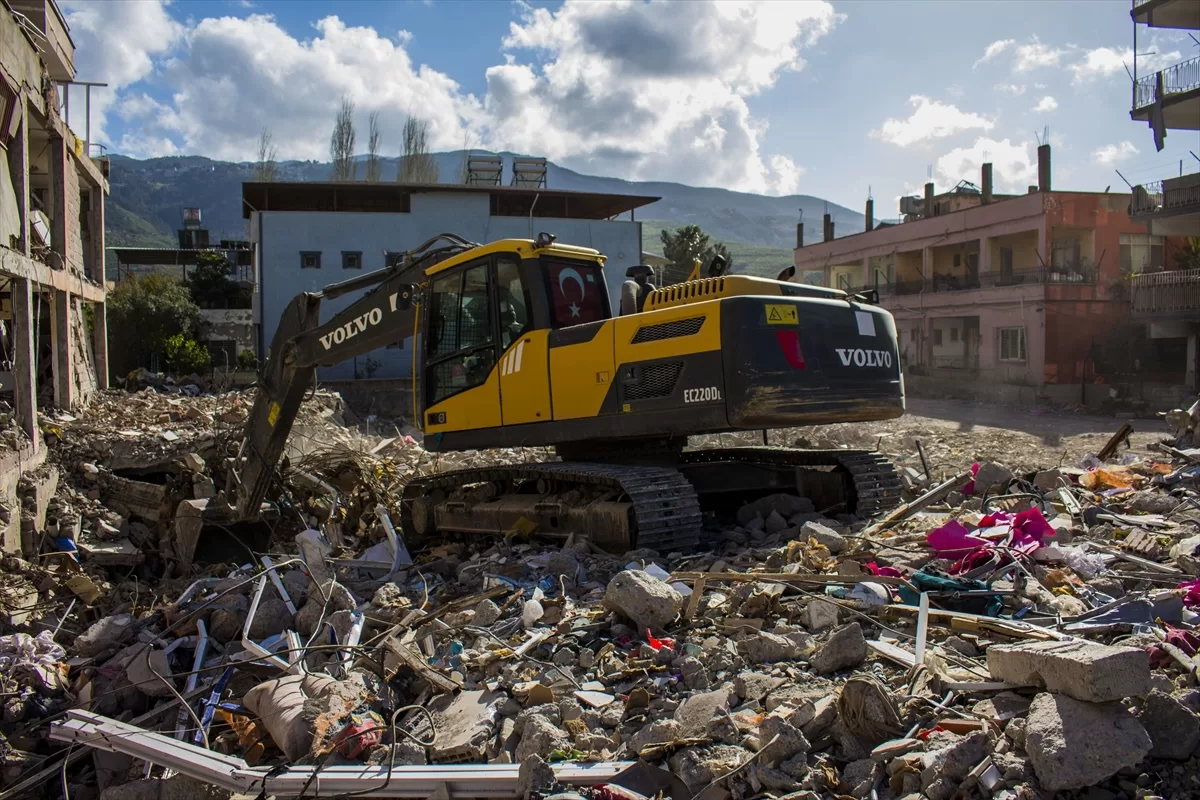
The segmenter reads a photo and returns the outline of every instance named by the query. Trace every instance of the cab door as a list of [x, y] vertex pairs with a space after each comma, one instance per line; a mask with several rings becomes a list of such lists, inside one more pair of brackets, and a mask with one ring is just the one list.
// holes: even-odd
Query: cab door
[[491, 258], [484, 258], [430, 279], [424, 348], [425, 431], [430, 434], [494, 427], [501, 425], [499, 371], [495, 369], [497, 360], [497, 335]]
[[532, 330], [532, 311], [528, 286], [522, 275], [522, 264], [515, 254], [499, 254], [496, 260], [496, 302], [500, 351], [499, 367], [502, 420], [505, 426], [550, 421], [551, 407], [548, 356], [549, 330]]

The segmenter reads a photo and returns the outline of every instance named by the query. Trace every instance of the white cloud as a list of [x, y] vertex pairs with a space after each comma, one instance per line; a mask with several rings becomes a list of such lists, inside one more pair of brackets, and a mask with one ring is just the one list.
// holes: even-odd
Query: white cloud
[[[82, 81], [107, 82], [108, 88], [92, 88], [91, 96], [92, 140], [105, 141], [104, 123], [109, 109], [122, 89], [150, 76], [154, 70], [154, 57], [167, 53], [179, 42], [185, 28], [170, 17], [162, 3], [134, 0], [109, 0], [103, 3], [65, 0], [62, 4], [75, 46], [75, 63], [77, 78]], [[87, 121], [75, 115], [86, 106], [80, 97], [72, 107], [71, 125], [82, 133]], [[81, 96], [82, 90], [76, 88], [71, 93]]]
[[1015, 44], [1015, 40], [1012, 39], [996, 40], [987, 46], [983, 55], [973, 63], [973, 69], [984, 63], [989, 61], [1006, 51]]
[[503, 42], [504, 61], [486, 70], [487, 92], [482, 97], [466, 93], [452, 78], [428, 66], [414, 64], [406, 50], [409, 33], [351, 26], [332, 16], [316, 21], [312, 38], [297, 40], [268, 15], [208, 18], [189, 24], [180, 46], [162, 65], [160, 79], [171, 91], [163, 109], [129, 97], [127, 115], [137, 132], [120, 144], [134, 155], [164, 151], [166, 139], [183, 151], [239, 161], [253, 158], [259, 129], [269, 126], [284, 158], [327, 159], [330, 127], [341, 95], [352, 97], [364, 127], [367, 113], [379, 110], [384, 132], [384, 154], [395, 155], [404, 118], [411, 113], [428, 119], [434, 149], [458, 149], [468, 135], [476, 146], [544, 155], [568, 166], [634, 179], [678, 180], [760, 192], [793, 193], [804, 170], [791, 160], [760, 150], [767, 123], [751, 114], [745, 98], [771, 88], [782, 73], [803, 69], [802, 50], [830, 32], [840, 19], [829, 3], [726, 2], [689, 4], [685, 16], [669, 1], [584, 3], [569, 0], [555, 11], [523, 5]]
[[1011, 84], [997, 84], [995, 88], [999, 91], [1010, 94], [1014, 96], [1019, 96], [1025, 93], [1026, 89], [1025, 85]]
[[1030, 43], [1021, 45], [1016, 48], [1016, 62], [1013, 71], [1024, 72], [1039, 68], [1057, 66], [1067, 50], [1048, 47], [1041, 42], [1034, 36]]
[[[1075, 83], [1081, 83], [1086, 81], [1124, 73], [1127, 68], [1132, 70], [1134, 63], [1133, 51], [1128, 48], [1120, 49], [1108, 47], [1101, 47], [1087, 51], [1081, 60], [1068, 66], [1073, 75]], [[1139, 75], [1155, 71], [1180, 61], [1182, 57], [1180, 51], [1157, 52], [1158, 48], [1152, 46], [1152, 51], [1138, 56], [1137, 63]]]
[[1092, 156], [1094, 161], [1104, 166], [1113, 166], [1127, 160], [1140, 152], [1128, 139], [1115, 144], [1105, 145], [1093, 151]]
[[891, 118], [885, 120], [880, 129], [871, 132], [871, 136], [903, 147], [928, 139], [941, 138], [972, 129], [991, 130], [995, 123], [981, 115], [962, 111], [953, 105], [943, 103], [920, 95], [913, 95], [908, 99], [913, 108], [912, 114], [905, 119]]
[[980, 138], [970, 147], [957, 148], [940, 157], [935, 163], [935, 174], [948, 186], [956, 184], [960, 180], [967, 180], [979, 185], [982, 163], [993, 163], [993, 178], [995, 189], [1005, 193], [1023, 193], [1030, 184], [1036, 183], [1037, 171], [1036, 158], [1030, 142], [1013, 143], [1007, 138], [998, 141], [988, 138]]
[[1052, 111], [1058, 108], [1058, 103], [1053, 97], [1048, 95], [1043, 97], [1033, 109], [1034, 113], [1042, 113]]

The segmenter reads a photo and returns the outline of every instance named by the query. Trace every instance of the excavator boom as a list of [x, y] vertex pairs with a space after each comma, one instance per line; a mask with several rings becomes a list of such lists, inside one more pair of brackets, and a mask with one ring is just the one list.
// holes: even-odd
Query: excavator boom
[[[414, 335], [420, 281], [428, 267], [476, 245], [451, 234], [443, 234], [402, 255], [387, 268], [326, 287], [320, 292], [303, 292], [292, 300], [282, 315], [260, 377], [255, 403], [247, 420], [238, 479], [235, 514], [238, 519], [251, 519], [257, 514], [304, 396], [314, 381], [316, 367], [333, 365], [391, 344], [402, 343]], [[319, 320], [322, 300], [331, 299], [369, 287], [374, 287], [362, 297], [321, 324]]]

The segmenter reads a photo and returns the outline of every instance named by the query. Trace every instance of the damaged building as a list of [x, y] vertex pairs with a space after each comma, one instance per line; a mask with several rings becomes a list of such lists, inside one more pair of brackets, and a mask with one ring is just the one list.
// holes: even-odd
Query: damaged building
[[[994, 194], [992, 163], [982, 164], [980, 186], [964, 181], [948, 192], [936, 193], [934, 183], [926, 183], [924, 197], [901, 197], [899, 223], [875, 223], [872, 199], [866, 202], [866, 230], [834, 239], [834, 222], [826, 214], [821, 241], [805, 245], [801, 227], [794, 254], [798, 281], [856, 292], [873, 289], [895, 318], [907, 388], [917, 394], [952, 395], [1009, 402], [1102, 405], [1116, 396], [1168, 408], [1196, 389], [1195, 334], [1150, 326], [1146, 294], [1137, 290], [1175, 264], [1185, 239], [1149, 230], [1143, 214], [1131, 216], [1131, 194], [1054, 190], [1051, 185], [1051, 146], [1038, 147], [1038, 182], [1021, 195]], [[1169, 306], [1176, 319], [1200, 317], [1194, 293]]]
[[5, 158], [0, 164], [0, 321], [3, 349], [0, 382], [5, 434], [0, 445], [0, 486], [7, 504], [22, 472], [44, 460], [38, 411], [53, 408], [69, 411], [83, 406], [94, 392], [108, 387], [104, 262], [104, 199], [108, 191], [108, 162], [86, 136], [80, 137], [68, 124], [70, 95], [77, 97], [75, 123], [86, 122], [88, 108], [77, 100], [89, 99], [91, 86], [75, 82], [74, 46], [65, 20], [53, 0], [0, 0], [0, 150]]

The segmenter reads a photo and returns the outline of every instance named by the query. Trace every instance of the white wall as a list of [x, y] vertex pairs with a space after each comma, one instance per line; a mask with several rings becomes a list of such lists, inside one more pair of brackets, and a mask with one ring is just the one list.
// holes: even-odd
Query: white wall
[[[341, 251], [362, 251], [363, 273], [385, 267], [385, 251], [402, 251], [417, 246], [438, 233], [453, 233], [475, 242], [485, 243], [507, 238], [529, 238], [530, 224], [528, 217], [491, 217], [488, 193], [437, 192], [412, 194], [411, 213], [289, 212], [262, 212], [258, 283], [264, 349], [269, 347], [282, 311], [299, 292], [313, 291], [360, 274], [359, 270], [342, 270]], [[608, 257], [605, 268], [610, 300], [616, 306], [627, 267], [639, 264], [641, 248], [639, 225], [632, 221], [574, 220], [534, 217], [532, 227], [534, 237], [540, 232], [556, 234], [558, 242], [595, 248]], [[411, 342], [403, 349], [380, 349], [368, 355], [380, 365], [373, 378], [395, 378], [411, 376], [412, 352]], [[353, 361], [318, 371], [323, 380], [342, 380], [355, 378]], [[358, 293], [322, 302], [322, 323], [362, 295]], [[300, 268], [300, 251], [322, 251], [322, 268], [318, 270]], [[251, 219], [251, 237], [258, 241], [258, 218]], [[359, 373], [364, 377], [366, 356], [358, 358]]]

